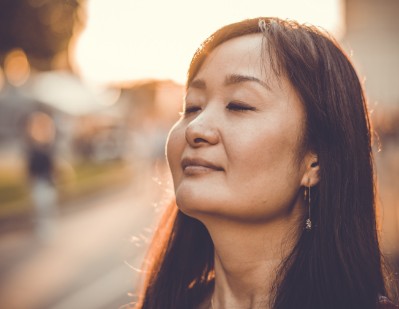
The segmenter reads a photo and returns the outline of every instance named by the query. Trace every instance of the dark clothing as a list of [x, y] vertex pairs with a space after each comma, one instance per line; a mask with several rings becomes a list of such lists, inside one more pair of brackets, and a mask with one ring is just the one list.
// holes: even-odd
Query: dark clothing
[[40, 148], [42, 147], [31, 147], [28, 152], [28, 169], [30, 177], [34, 178], [38, 178], [45, 179], [50, 181], [52, 177], [53, 165], [52, 155], [50, 150], [46, 147]]

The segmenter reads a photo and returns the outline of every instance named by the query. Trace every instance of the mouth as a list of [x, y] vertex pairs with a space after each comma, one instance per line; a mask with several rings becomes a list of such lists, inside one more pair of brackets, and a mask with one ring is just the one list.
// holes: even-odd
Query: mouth
[[221, 167], [216, 165], [206, 160], [198, 158], [184, 158], [181, 163], [181, 167], [182, 167], [184, 173], [189, 175], [205, 173], [212, 171], [223, 171], [225, 170]]

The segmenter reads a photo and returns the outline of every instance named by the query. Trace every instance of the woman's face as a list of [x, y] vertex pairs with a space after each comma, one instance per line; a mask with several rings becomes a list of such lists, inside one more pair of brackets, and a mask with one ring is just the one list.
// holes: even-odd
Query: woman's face
[[197, 74], [188, 86], [182, 117], [171, 130], [167, 144], [167, 156], [173, 179], [177, 205], [185, 213], [199, 219], [210, 215], [243, 222], [266, 221], [287, 216], [296, 211], [303, 211], [299, 194], [299, 187], [305, 184], [305, 163], [301, 155], [305, 118], [303, 106], [289, 82], [282, 76], [277, 79], [270, 68], [267, 55], [262, 58], [262, 35], [254, 34], [232, 39], [222, 44], [210, 53]]

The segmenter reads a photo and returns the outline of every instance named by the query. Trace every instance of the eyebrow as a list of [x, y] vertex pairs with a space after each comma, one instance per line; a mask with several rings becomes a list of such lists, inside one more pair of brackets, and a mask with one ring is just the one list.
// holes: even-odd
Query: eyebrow
[[205, 89], [206, 89], [206, 84], [204, 80], [200, 79], [195, 79], [189, 84], [188, 88]]
[[268, 90], [271, 90], [271, 87], [265, 82], [253, 76], [249, 76], [236, 74], [232, 74], [232, 75], [227, 76], [224, 83], [226, 86], [230, 85], [237, 84], [245, 82], [255, 82], [259, 84]]
[[[230, 74], [232, 75], [228, 75], [225, 79], [224, 84], [226, 86], [243, 83], [246, 82], [255, 82], [259, 84], [268, 90], [271, 90], [271, 87], [265, 82], [253, 76], [242, 75], [238, 74]], [[204, 90], [202, 89], [206, 89], [206, 82], [202, 79], [195, 79], [189, 84], [189, 88], [194, 88]]]

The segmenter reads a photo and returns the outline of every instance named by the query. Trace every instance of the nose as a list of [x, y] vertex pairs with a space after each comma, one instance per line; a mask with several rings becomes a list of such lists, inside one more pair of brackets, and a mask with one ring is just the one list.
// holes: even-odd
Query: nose
[[185, 137], [188, 144], [192, 147], [199, 147], [207, 145], [216, 145], [219, 141], [219, 134], [218, 130], [215, 125], [214, 120], [210, 119], [209, 111], [202, 111], [197, 117], [190, 122], [186, 128], [185, 133]]

